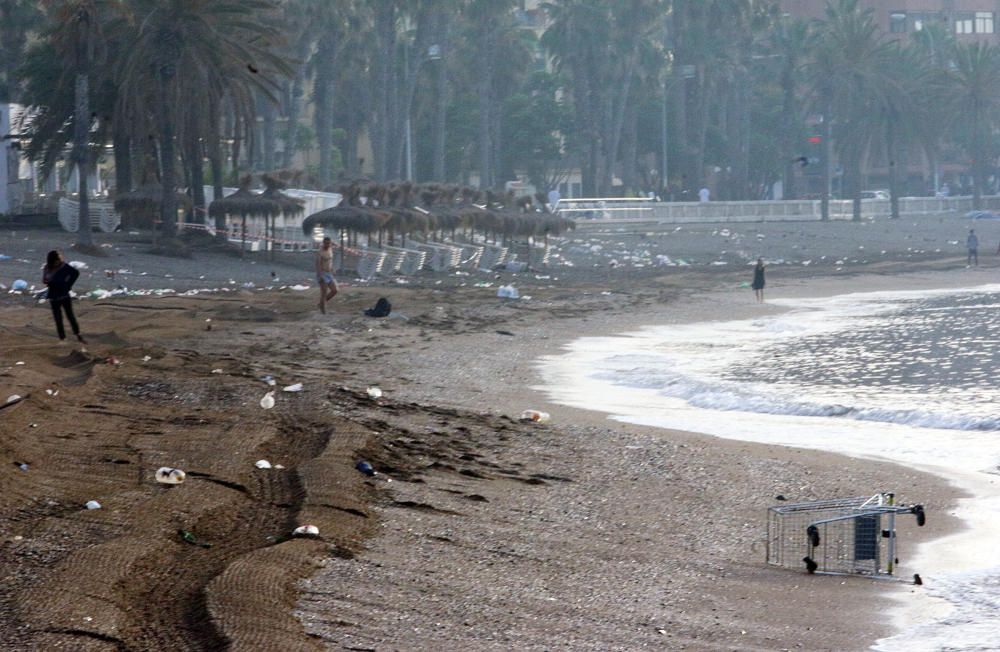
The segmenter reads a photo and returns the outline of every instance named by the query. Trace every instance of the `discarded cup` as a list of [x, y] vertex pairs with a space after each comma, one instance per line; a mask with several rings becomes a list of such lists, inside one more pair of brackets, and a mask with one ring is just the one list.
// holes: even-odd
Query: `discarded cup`
[[375, 399], [382, 397], [383, 393], [379, 387], [375, 386], [371, 386], [366, 389], [367, 394], [370, 398]]
[[272, 392], [267, 392], [264, 396], [260, 401], [260, 406], [264, 409], [269, 409], [273, 408], [275, 404], [275, 400]]
[[528, 421], [538, 423], [548, 423], [550, 420], [550, 416], [548, 413], [536, 410], [526, 410], [521, 413], [520, 420], [523, 421]]
[[271, 469], [272, 465], [269, 461], [265, 459], [261, 459], [255, 463], [255, 467], [259, 469]]
[[290, 385], [283, 388], [283, 392], [299, 392], [303, 391], [303, 383], [297, 383]]
[[174, 485], [183, 483], [186, 478], [186, 474], [183, 470], [169, 467], [161, 467], [156, 471], [155, 476], [156, 481], [160, 483]]
[[309, 524], [294, 528], [293, 533], [292, 531], [293, 536], [319, 536], [319, 531], [317, 526]]
[[98, 501], [94, 500], [91, 500], [84, 504], [87, 510], [94, 510], [101, 509], [102, 505]]
[[356, 469], [364, 474], [368, 476], [374, 476], [377, 474], [371, 464], [366, 461], [362, 460], [356, 463]]

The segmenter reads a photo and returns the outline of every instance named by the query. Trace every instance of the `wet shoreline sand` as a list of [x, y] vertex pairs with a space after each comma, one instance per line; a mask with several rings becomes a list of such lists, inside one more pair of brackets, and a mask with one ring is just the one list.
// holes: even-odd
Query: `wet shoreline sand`
[[[599, 414], [547, 405], [533, 388], [532, 361], [575, 336], [622, 331], [621, 314], [633, 325], [694, 310], [755, 310], [748, 290], [719, 305], [717, 290], [736, 285], [733, 273], [683, 272], [670, 275], [576, 281], [567, 285], [535, 283], [530, 301], [502, 302], [482, 288], [439, 288], [431, 280], [409, 286], [346, 287], [329, 319], [314, 314], [313, 293], [234, 291], [230, 294], [79, 302], [78, 313], [91, 342], [85, 353], [55, 344], [47, 308], [17, 300], [0, 308], [4, 344], [0, 359], [2, 389], [28, 398], [2, 411], [0, 448], [10, 460], [2, 468], [0, 569], [7, 580], [0, 592], [4, 649], [218, 649], [379, 649], [448, 647], [486, 649], [862, 649], [890, 629], [871, 615], [885, 608], [882, 585], [865, 579], [821, 578], [768, 568], [763, 563], [764, 510], [778, 493], [794, 500], [882, 489], [888, 476], [901, 497], [926, 503], [932, 516], [926, 537], [952, 532], [958, 525], [944, 517], [957, 496], [937, 478], [887, 465], [810, 452], [620, 425]], [[265, 374], [306, 385], [303, 393], [278, 393], [278, 407], [266, 413], [258, 406]], [[152, 482], [152, 471], [165, 464], [193, 471], [184, 486], [166, 489]], [[878, 277], [895, 288], [903, 277], [893, 275], [822, 280], [834, 292], [868, 287]], [[359, 313], [384, 294], [407, 319], [369, 320]], [[535, 427], [515, 421], [522, 408], [548, 409], [553, 424]], [[969, 275], [947, 260], [931, 277], [969, 284]], [[320, 527], [320, 540], [282, 540], [304, 521]], [[817, 280], [772, 282], [775, 291], [816, 291]], [[370, 480], [352, 468], [362, 457], [385, 474]], [[260, 457], [287, 467], [272, 474], [252, 467]], [[176, 535], [189, 530], [213, 548], [192, 547]], [[386, 395], [374, 402], [363, 391], [375, 383]], [[102, 510], [82, 510], [89, 499], [101, 500]]]

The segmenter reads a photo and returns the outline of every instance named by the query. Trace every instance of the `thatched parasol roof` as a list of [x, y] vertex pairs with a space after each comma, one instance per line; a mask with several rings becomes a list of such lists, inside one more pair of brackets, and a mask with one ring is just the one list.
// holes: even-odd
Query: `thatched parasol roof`
[[270, 175], [264, 175], [263, 179], [266, 187], [261, 196], [274, 202], [278, 205], [280, 212], [285, 215], [292, 215], [301, 214], [304, 210], [304, 201], [300, 199], [289, 196], [280, 191], [287, 186], [284, 182]]
[[[116, 197], [114, 205], [117, 212], [121, 213], [127, 223], [135, 224], [140, 221], [152, 221], [158, 218], [160, 214], [163, 192], [162, 184], [156, 181], [152, 181], [144, 184], [132, 191], [120, 194]], [[175, 196], [179, 208], [190, 208], [191, 201], [187, 194], [175, 192]]]
[[281, 212], [281, 207], [273, 200], [250, 190], [251, 178], [248, 174], [241, 179], [239, 189], [224, 198], [214, 200], [209, 206], [209, 214], [215, 217], [228, 215], [239, 216], [272, 216]]

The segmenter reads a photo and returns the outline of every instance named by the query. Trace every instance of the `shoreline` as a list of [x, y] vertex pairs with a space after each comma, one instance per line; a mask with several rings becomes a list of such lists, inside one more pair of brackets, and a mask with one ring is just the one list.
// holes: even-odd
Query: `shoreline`
[[[516, 414], [522, 409], [537, 408], [551, 412], [554, 424], [572, 423], [576, 425], [585, 424], [589, 427], [621, 429], [674, 440], [711, 441], [711, 446], [739, 450], [753, 450], [756, 455], [775, 454], [781, 457], [806, 457], [822, 459], [824, 464], [836, 465], [845, 455], [815, 452], [805, 450], [723, 440], [714, 436], [627, 425], [611, 426], [602, 414], [561, 405], [542, 398], [531, 382], [527, 388], [519, 383], [495, 385], [478, 383], [446, 360], [430, 364], [422, 358], [419, 364], [401, 362], [402, 370], [418, 366], [436, 376], [454, 374], [461, 379], [462, 392], [449, 394], [449, 404], [474, 409], [481, 401], [481, 395], [488, 394], [501, 413]], [[544, 351], [561, 348], [565, 344], [584, 335], [621, 333], [621, 326], [615, 324], [613, 318], [592, 314], [574, 321], [573, 326], [563, 323], [571, 333], [550, 338], [543, 323], [517, 332], [515, 339], [493, 338], [505, 342], [517, 342], [500, 355], [507, 361], [502, 363], [480, 348], [480, 354], [490, 360], [479, 359], [478, 366], [489, 370], [491, 377], [521, 378], [527, 369], [533, 378], [538, 376], [535, 361]], [[918, 484], [935, 487], [933, 500], [922, 500], [934, 505], [934, 526], [921, 533], [920, 541], [944, 536], [959, 525], [946, 514], [962, 492], [939, 479], [931, 480], [926, 476]], [[914, 484], [909, 468], [895, 463], [855, 459], [854, 464], [901, 470], [886, 471], [899, 478], [898, 485]], [[650, 323], [665, 316], [676, 320], [676, 301], [629, 318], [639, 323]], [[878, 595], [852, 595], [850, 601], [868, 601], [876, 611], [882, 594], [912, 592], [912, 588], [901, 584], [894, 587], [879, 583]], [[718, 311], [718, 293], [710, 292], [696, 302], [700, 307], [693, 310]], [[936, 285], [967, 286], [967, 281], [931, 274]], [[831, 295], [843, 291], [843, 278], [827, 285]], [[817, 287], [806, 280], [795, 284], [810, 296]], [[886, 627], [870, 638], [870, 643], [891, 633], [891, 628]], [[917, 274], [908, 281], [921, 285], [928, 283], [923, 274]], [[909, 542], [918, 541], [917, 531], [905, 533]], [[756, 313], [760, 308], [750, 304], [738, 307]], [[458, 350], [478, 345], [464, 342], [455, 345]], [[784, 570], [765, 568], [764, 573], [786, 574]], [[895, 286], [901, 278], [894, 276], [884, 282]], [[687, 314], [684, 319], [701, 319], [698, 314]], [[773, 311], [775, 306], [764, 306], [763, 311]], [[866, 278], [858, 281], [867, 285], [871, 280]], [[489, 335], [480, 335], [478, 339], [489, 339]], [[844, 639], [841, 645], [851, 645]], [[407, 391], [407, 399], [414, 397]]]

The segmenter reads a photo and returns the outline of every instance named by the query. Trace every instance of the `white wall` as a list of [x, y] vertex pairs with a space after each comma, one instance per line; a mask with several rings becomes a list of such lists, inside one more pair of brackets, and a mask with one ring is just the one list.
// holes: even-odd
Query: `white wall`
[[[0, 214], [8, 213], [10, 209], [9, 195], [11, 190], [8, 169], [8, 165], [11, 151], [10, 148], [11, 142], [8, 138], [0, 141]], [[10, 133], [10, 104], [0, 104], [0, 139]], [[16, 174], [14, 180], [16, 184]]]

